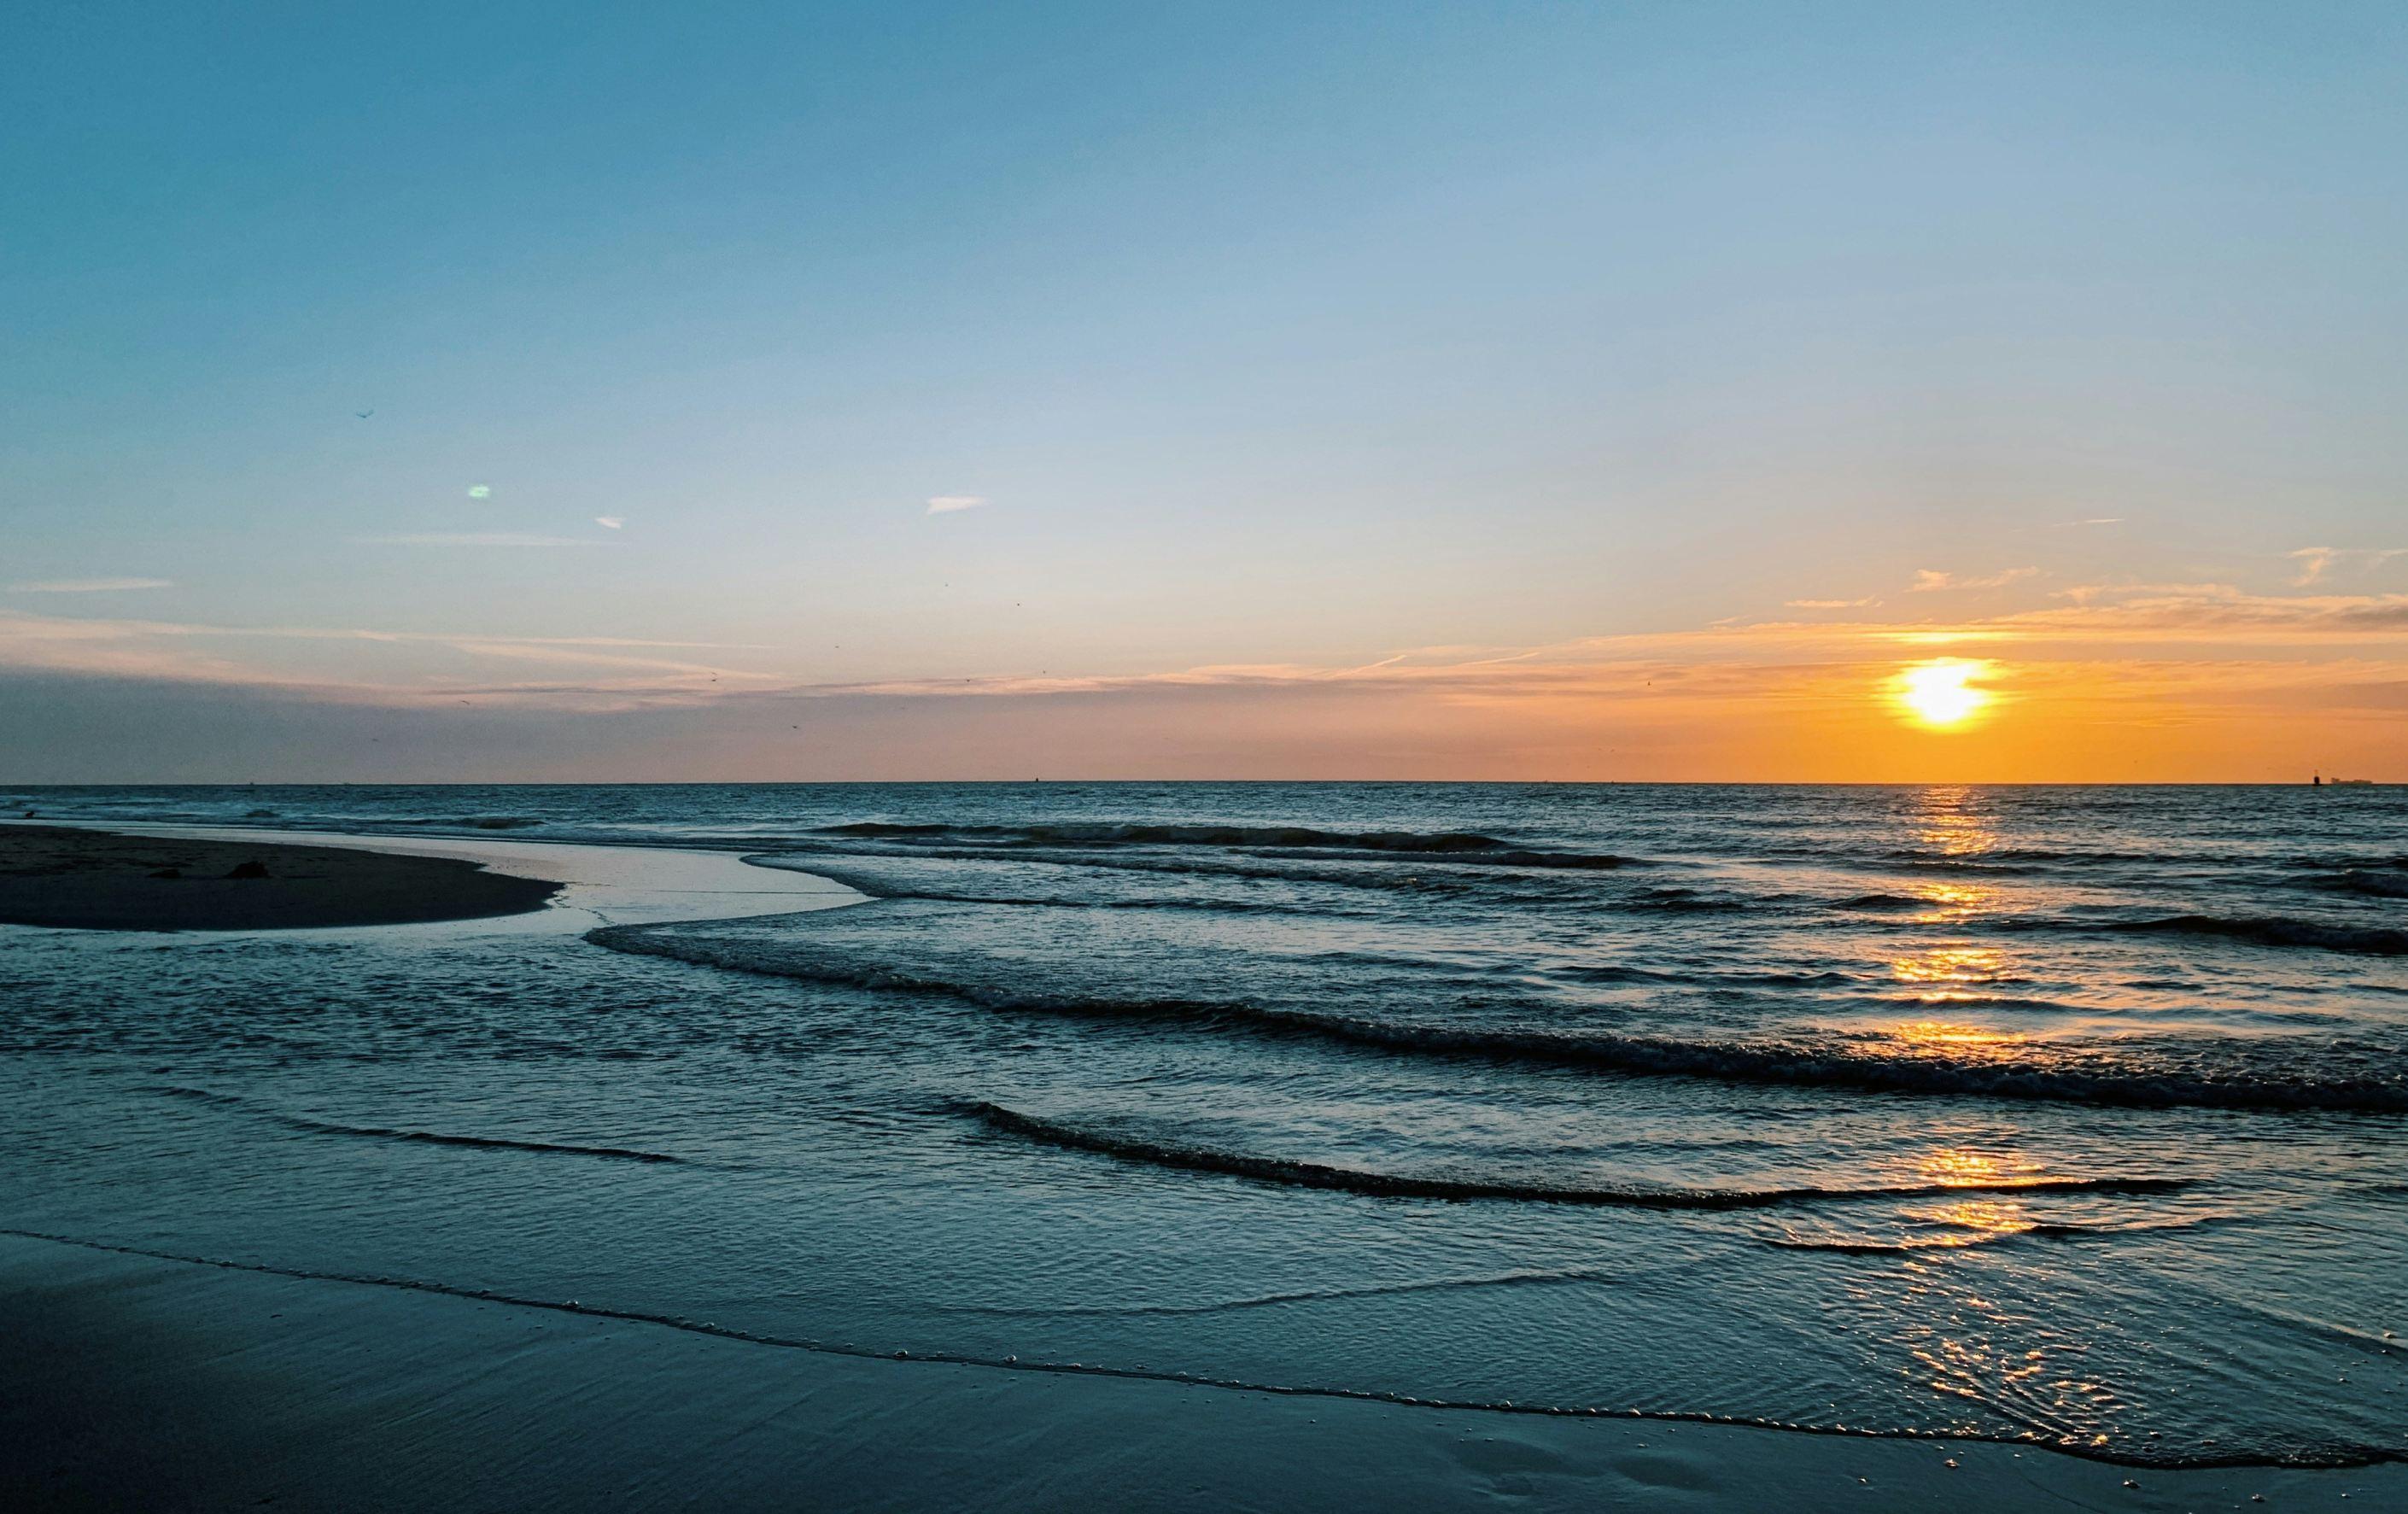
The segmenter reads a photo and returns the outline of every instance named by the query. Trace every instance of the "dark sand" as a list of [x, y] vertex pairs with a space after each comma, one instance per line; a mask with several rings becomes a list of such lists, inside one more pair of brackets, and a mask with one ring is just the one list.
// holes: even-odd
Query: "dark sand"
[[1988, 1444], [1878, 1440], [1722, 1426], [1453, 1410], [970, 1364], [873, 1359], [738, 1340], [667, 1325], [377, 1283], [292, 1276], [0, 1234], [0, 1509], [733, 1509], [1227, 1510], [1231, 1509], [1890, 1511], [2198, 1510], [2263, 1507], [2408, 1508], [2408, 1466], [2317, 1472], [2251, 1469], [2150, 1473]]
[[[556, 883], [491, 873], [470, 862], [272, 842], [167, 839], [70, 828], [0, 824], [0, 924], [143, 931], [267, 929], [405, 923], [510, 915], [540, 907], [559, 890]], [[229, 877], [247, 864], [265, 869], [265, 877]], [[171, 869], [180, 877], [152, 877]]]

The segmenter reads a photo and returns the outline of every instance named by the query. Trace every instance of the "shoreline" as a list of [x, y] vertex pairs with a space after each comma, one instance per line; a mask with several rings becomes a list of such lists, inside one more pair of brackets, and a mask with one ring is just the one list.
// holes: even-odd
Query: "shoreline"
[[1538, 1416], [768, 1344], [583, 1307], [485, 1298], [423, 1284], [298, 1276], [235, 1263], [172, 1259], [96, 1243], [5, 1234], [0, 1250], [0, 1443], [22, 1449], [0, 1463], [0, 1503], [25, 1508], [241, 1507], [266, 1501], [351, 1508], [791, 1507], [801, 1487], [824, 1508], [1280, 1507], [1309, 1504], [1440, 1510], [1512, 1502], [1534, 1509], [1690, 1507], [1860, 1511], [1949, 1505], [1968, 1514], [2061, 1503], [2150, 1511], [2251, 1507], [2254, 1494], [2293, 1508], [2408, 1499], [2408, 1467], [2133, 1469], [2046, 1450], [1940, 1437], [1899, 1440], [1670, 1421]]

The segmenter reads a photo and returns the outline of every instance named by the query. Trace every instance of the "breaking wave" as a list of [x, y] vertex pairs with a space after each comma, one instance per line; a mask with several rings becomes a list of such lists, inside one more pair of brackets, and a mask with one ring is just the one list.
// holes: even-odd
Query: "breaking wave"
[[2100, 1103], [2140, 1107], [2194, 1107], [2285, 1110], [2408, 1112], [2408, 1072], [2391, 1060], [2382, 1075], [2319, 1077], [2297, 1070], [2116, 1064], [2104, 1055], [2058, 1047], [2047, 1062], [1901, 1049], [1888, 1038], [1691, 1040], [1587, 1030], [1570, 1032], [1393, 1021], [1219, 999], [1090, 997], [966, 983], [895, 969], [815, 961], [803, 952], [676, 931], [676, 927], [630, 925], [595, 929], [586, 940], [614, 950], [734, 970], [876, 991], [932, 993], [998, 1010], [1132, 1023], [1167, 1022], [1211, 1030], [1315, 1039], [1403, 1054], [1542, 1063], [1638, 1076], [1682, 1076], [1737, 1082], [1846, 1089], [1879, 1093]]
[[1914, 1184], [1856, 1187], [1731, 1188], [1560, 1185], [1520, 1179], [1398, 1174], [1265, 1156], [1037, 1116], [986, 1101], [967, 1101], [956, 1107], [993, 1130], [1063, 1148], [1106, 1155], [1133, 1164], [1227, 1176], [1283, 1186], [1345, 1192], [1377, 1197], [1457, 1201], [1502, 1200], [1594, 1207], [1690, 1210], [1732, 1210], [1821, 1203], [1921, 1198], [1973, 1193], [2155, 1193], [2188, 1187], [2186, 1179], [2164, 1178], [2009, 1179], [1970, 1184]]
[[1470, 832], [1337, 831], [1299, 826], [1085, 822], [1038, 824], [968, 824], [867, 821], [822, 827], [815, 835], [854, 840], [893, 842], [916, 846], [966, 846], [987, 851], [1019, 849], [1107, 850], [1119, 847], [1214, 848], [1243, 852], [1284, 852], [1316, 860], [1350, 860], [1365, 854], [1518, 867], [1608, 870], [1635, 864], [1638, 860], [1616, 854], [1554, 850]]
[[2222, 937], [2267, 947], [2316, 949], [2389, 956], [2408, 955], [2408, 930], [2342, 925], [2276, 917], [2227, 917], [2200, 914], [2186, 914], [2148, 920], [2108, 923], [2096, 928], [2121, 933], [2174, 934]]

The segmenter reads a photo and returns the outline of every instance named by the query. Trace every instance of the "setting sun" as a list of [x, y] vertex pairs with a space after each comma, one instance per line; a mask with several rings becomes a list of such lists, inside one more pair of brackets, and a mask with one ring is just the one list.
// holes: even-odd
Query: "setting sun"
[[1895, 696], [1901, 707], [1918, 722], [1936, 728], [1957, 726], [1992, 703], [1994, 696], [1975, 682], [1989, 671], [1991, 664], [1982, 661], [1942, 659], [1908, 667], [1896, 678]]

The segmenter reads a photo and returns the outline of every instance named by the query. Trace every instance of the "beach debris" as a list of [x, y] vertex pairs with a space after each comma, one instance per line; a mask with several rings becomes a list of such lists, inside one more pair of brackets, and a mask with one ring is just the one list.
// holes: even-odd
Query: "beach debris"
[[236, 864], [224, 876], [230, 879], [265, 879], [271, 876], [264, 863], [257, 860], [249, 860]]

